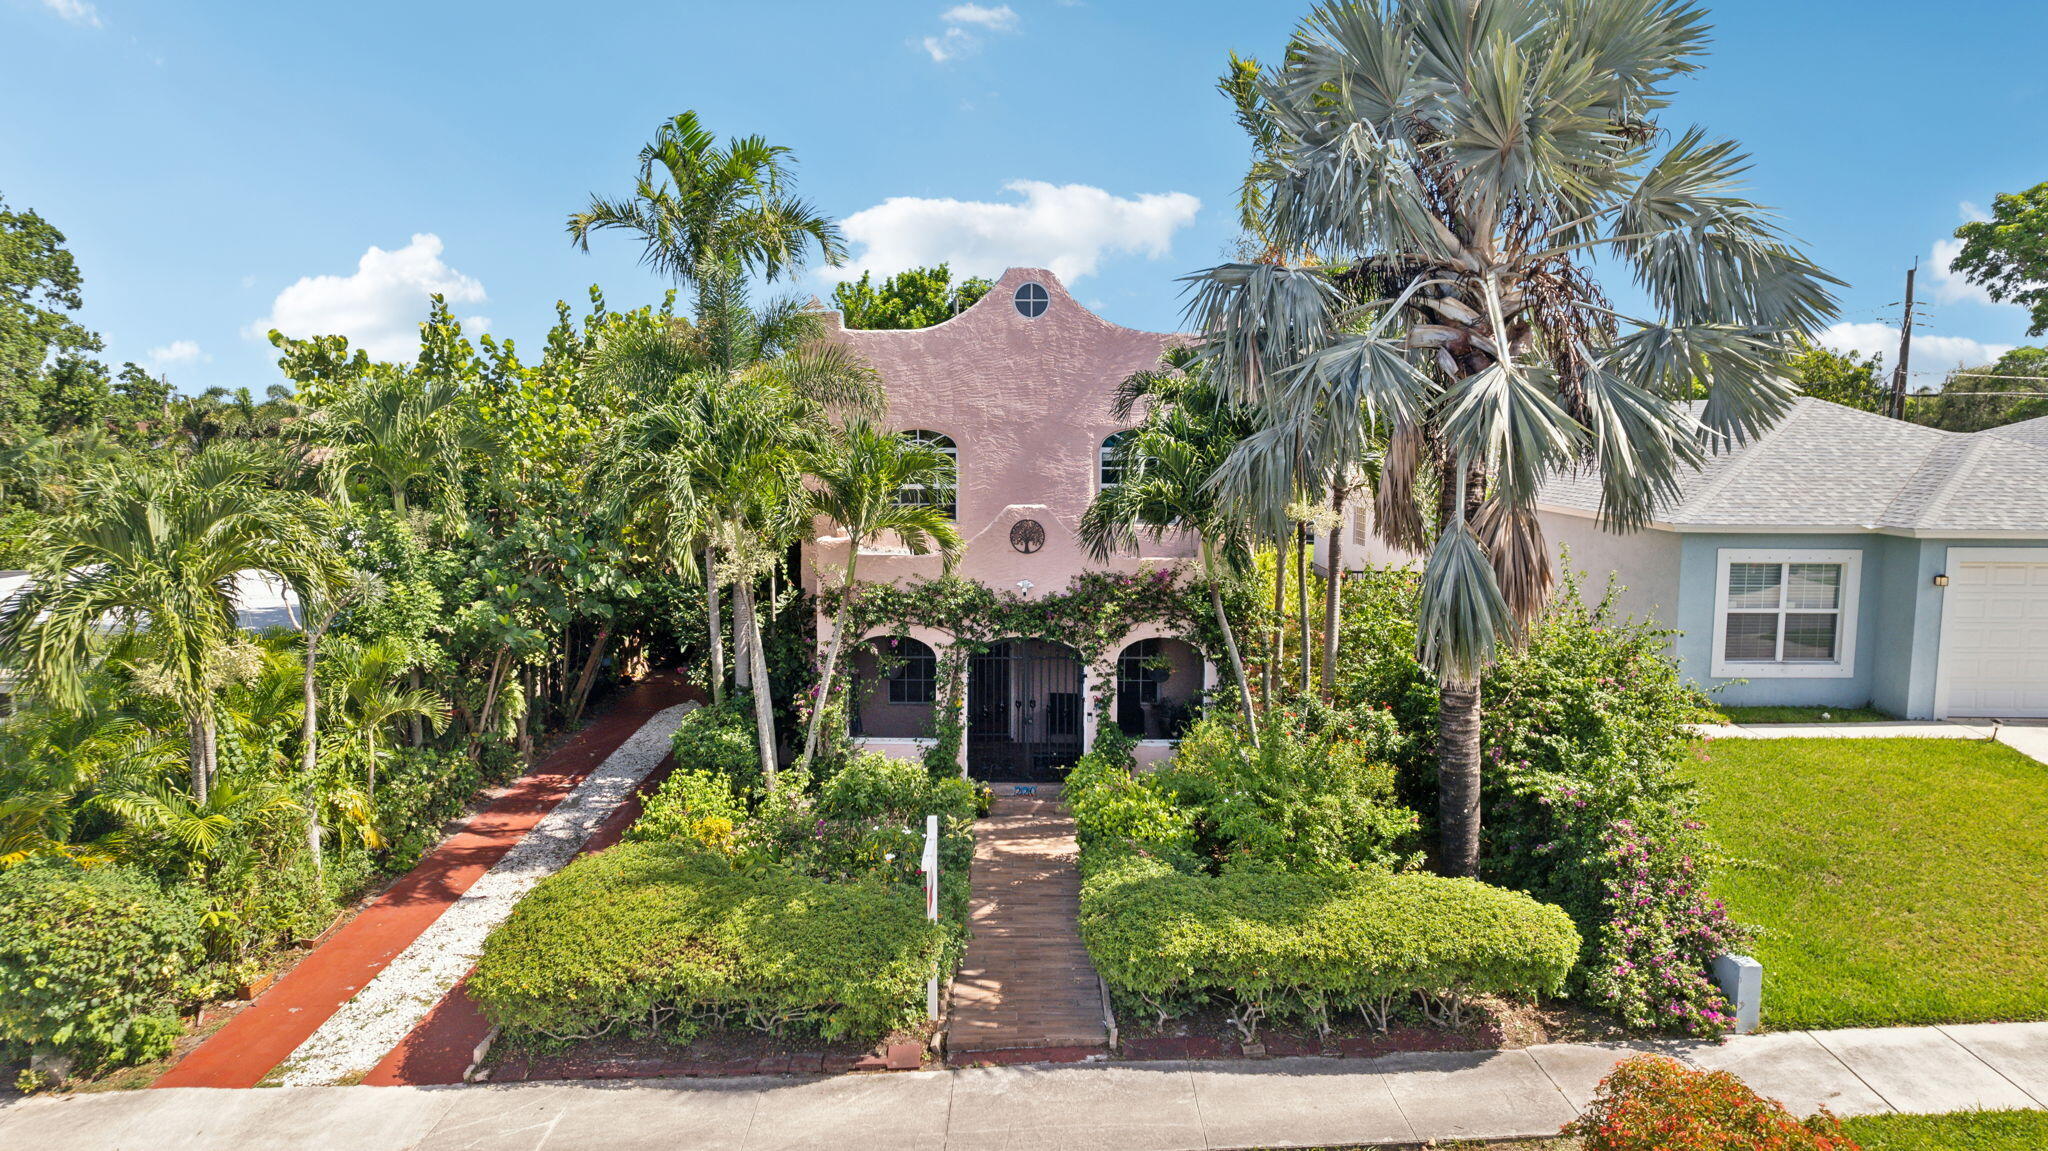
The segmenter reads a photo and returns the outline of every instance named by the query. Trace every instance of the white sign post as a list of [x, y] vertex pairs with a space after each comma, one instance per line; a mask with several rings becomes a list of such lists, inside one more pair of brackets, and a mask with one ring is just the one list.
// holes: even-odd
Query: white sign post
[[[939, 815], [933, 814], [927, 816], [925, 839], [921, 864], [924, 878], [927, 920], [936, 923], [939, 918]], [[927, 985], [927, 1017], [935, 1021], [940, 1017], [939, 986], [938, 974], [935, 969]]]

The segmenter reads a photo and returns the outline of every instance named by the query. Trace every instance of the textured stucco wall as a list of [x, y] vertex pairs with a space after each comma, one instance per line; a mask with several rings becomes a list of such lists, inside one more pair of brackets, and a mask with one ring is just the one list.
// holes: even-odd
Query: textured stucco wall
[[[1676, 615], [1682, 546], [1675, 532], [1652, 530], [1623, 534], [1604, 531], [1593, 518], [1554, 511], [1541, 511], [1537, 516], [1554, 555], [1569, 547], [1572, 567], [1583, 577], [1584, 595], [1595, 600], [1604, 592], [1610, 573], [1617, 577], [1622, 590], [1617, 594], [1617, 605], [1627, 615], [1669, 623]], [[1365, 544], [1358, 543], [1355, 533], [1345, 535], [1344, 562], [1347, 570], [1422, 563], [1424, 558], [1386, 545], [1368, 530]], [[1314, 560], [1320, 569], [1327, 570], [1327, 536], [1317, 536]], [[1353, 513], [1370, 525], [1370, 511], [1361, 507]]]
[[1616, 604], [1622, 614], [1668, 624], [1676, 618], [1683, 547], [1678, 534], [1653, 528], [1625, 534], [1603, 530], [1594, 518], [1544, 511], [1538, 518], [1552, 549], [1562, 555], [1568, 548], [1571, 567], [1581, 576], [1583, 598], [1595, 602], [1605, 593], [1611, 575], [1617, 587]]
[[[1144, 541], [1137, 556], [1119, 556], [1099, 565], [1088, 558], [1075, 533], [1081, 515], [1097, 491], [1099, 449], [1105, 438], [1129, 425], [1110, 414], [1116, 384], [1135, 372], [1153, 367], [1179, 337], [1118, 327], [1087, 311], [1044, 269], [1010, 269], [984, 299], [941, 325], [908, 331], [844, 330], [834, 325], [833, 335], [877, 369], [888, 397], [887, 427], [932, 431], [951, 437], [959, 453], [957, 523], [968, 544], [955, 573], [1006, 590], [1028, 579], [1037, 593], [1062, 589], [1075, 574], [1090, 568], [1136, 571], [1144, 560], [1172, 564], [1195, 555], [1191, 540]], [[906, 582], [940, 574], [939, 559], [888, 553], [886, 545], [862, 554], [858, 575], [866, 582]], [[806, 583], [813, 587], [818, 567], [844, 570], [846, 543], [828, 536], [806, 545]], [[1027, 319], [1014, 304], [1015, 291], [1027, 281], [1043, 284], [1051, 299], [1045, 314]], [[1035, 520], [1046, 529], [1044, 547], [1023, 555], [1010, 544], [1010, 530], [1021, 519]]]

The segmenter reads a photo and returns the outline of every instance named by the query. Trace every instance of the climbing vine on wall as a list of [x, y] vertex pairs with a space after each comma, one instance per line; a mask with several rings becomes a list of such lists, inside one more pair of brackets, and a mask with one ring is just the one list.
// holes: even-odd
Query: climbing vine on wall
[[[1206, 584], [1163, 567], [1134, 573], [1091, 571], [1077, 574], [1066, 588], [1030, 597], [951, 575], [902, 585], [862, 585], [851, 609], [850, 636], [878, 630], [921, 625], [956, 636], [958, 648], [971, 655], [1005, 639], [1036, 639], [1068, 645], [1088, 664], [1116, 654], [1112, 649], [1139, 623], [1158, 622], [1207, 653], [1219, 650], [1221, 637], [1208, 610]], [[1225, 587], [1228, 609], [1238, 614], [1252, 608], [1252, 594], [1247, 586]]]

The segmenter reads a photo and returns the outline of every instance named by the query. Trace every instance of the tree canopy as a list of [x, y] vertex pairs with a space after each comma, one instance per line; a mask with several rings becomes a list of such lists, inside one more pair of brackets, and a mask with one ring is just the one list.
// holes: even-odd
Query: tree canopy
[[1964, 245], [1951, 264], [1951, 269], [1984, 287], [1995, 300], [2023, 305], [2029, 309], [2031, 318], [2030, 337], [2048, 333], [2048, 181], [2024, 191], [1995, 196], [1991, 220], [1966, 222], [1954, 234]]
[[852, 329], [915, 329], [936, 325], [970, 307], [992, 288], [991, 280], [973, 276], [953, 284], [950, 265], [943, 263], [933, 267], [911, 268], [873, 284], [870, 273], [864, 271], [857, 281], [842, 282], [833, 291], [832, 302], [841, 313], [845, 327]]

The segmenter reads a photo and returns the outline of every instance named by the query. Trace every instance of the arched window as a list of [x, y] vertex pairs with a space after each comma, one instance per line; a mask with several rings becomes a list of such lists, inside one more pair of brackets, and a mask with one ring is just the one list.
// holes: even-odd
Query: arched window
[[1019, 313], [1027, 318], [1036, 318], [1045, 313], [1049, 306], [1049, 293], [1044, 286], [1036, 282], [1025, 282], [1018, 287], [1014, 294], [1014, 303]]
[[1203, 664], [1200, 653], [1184, 640], [1172, 638], [1154, 638], [1135, 641], [1124, 648], [1117, 659], [1116, 721], [1126, 734], [1143, 739], [1177, 739], [1192, 719], [1199, 700]]
[[1103, 440], [1098, 452], [1099, 489], [1107, 489], [1122, 483], [1125, 474], [1126, 463], [1121, 454], [1120, 447], [1133, 435], [1129, 430], [1115, 432]]
[[953, 440], [942, 433], [921, 429], [902, 432], [907, 440], [926, 445], [948, 458], [951, 464], [953, 482], [940, 491], [923, 484], [907, 484], [898, 494], [897, 501], [900, 506], [939, 506], [949, 518], [957, 516], [958, 449]]
[[930, 704], [936, 700], [937, 660], [933, 649], [914, 638], [894, 637], [888, 641], [889, 657], [893, 664], [887, 675], [888, 702], [892, 704]]

